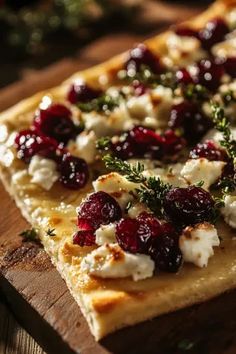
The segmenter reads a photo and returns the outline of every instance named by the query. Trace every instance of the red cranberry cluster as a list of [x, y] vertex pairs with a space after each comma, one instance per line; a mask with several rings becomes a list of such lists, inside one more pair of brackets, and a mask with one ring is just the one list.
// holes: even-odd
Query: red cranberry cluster
[[77, 231], [73, 238], [73, 243], [82, 246], [90, 246], [95, 244], [95, 232], [101, 225], [105, 225], [118, 220], [122, 217], [121, 209], [119, 205], [115, 199], [108, 194], [102, 191], [99, 191], [88, 196], [86, 200], [80, 205], [78, 213], [78, 223], [79, 231]]
[[[201, 188], [195, 186], [191, 186], [186, 188], [173, 188], [165, 195], [163, 203], [165, 216], [168, 222], [161, 222], [152, 214], [145, 212], [141, 213], [137, 218], [122, 218], [122, 212], [116, 200], [108, 194], [102, 191], [91, 194], [80, 206], [78, 214], [78, 223], [79, 231], [76, 232], [73, 238], [73, 243], [82, 246], [90, 246], [95, 245], [95, 232], [101, 225], [105, 225], [116, 221], [116, 239], [121, 248], [130, 253], [138, 253], [150, 255], [154, 261], [158, 270], [170, 272], [176, 272], [180, 267], [182, 263], [182, 255], [178, 245], [179, 235], [185, 226], [211, 220], [213, 216], [214, 201], [209, 193]], [[175, 230], [172, 223], [176, 225]]]
[[73, 243], [82, 246], [90, 246], [95, 245], [95, 232], [100, 226], [116, 221], [116, 239], [123, 250], [133, 253], [138, 253], [149, 254], [155, 262], [157, 269], [172, 272], [176, 272], [179, 268], [182, 262], [182, 256], [178, 246], [178, 238], [173, 226], [169, 223], [162, 223], [155, 217], [151, 214], [145, 212], [140, 214], [136, 219], [127, 218], [123, 219], [121, 210], [115, 199], [105, 192], [100, 191], [92, 194], [81, 204], [78, 214], [78, 223], [79, 231], [76, 232], [73, 238]]
[[212, 120], [208, 118], [197, 104], [189, 101], [184, 101], [178, 104], [174, 104], [171, 109], [168, 124], [169, 128], [174, 129], [182, 129], [184, 137], [187, 141], [189, 145], [194, 143], [203, 137], [206, 133], [213, 125]]
[[84, 187], [88, 180], [89, 176], [88, 166], [84, 160], [77, 157], [71, 156], [65, 148], [66, 143], [71, 139], [73, 139], [79, 130], [74, 124], [71, 118], [71, 112], [68, 108], [61, 104], [52, 104], [46, 109], [40, 109], [37, 111], [31, 129], [20, 131], [15, 138], [15, 145], [17, 149], [17, 156], [28, 164], [33, 156], [37, 154], [47, 158], [52, 159], [57, 163], [60, 174], [60, 182], [66, 187], [72, 189], [78, 189]]
[[128, 218], [122, 219], [117, 223], [116, 230], [116, 239], [120, 246], [126, 251], [133, 253], [141, 253], [150, 255], [154, 261], [157, 269], [160, 270], [170, 272], [177, 272], [182, 263], [182, 255], [178, 245], [178, 237], [171, 223], [161, 223], [156, 217], [149, 213], [143, 212], [135, 219]]
[[125, 69], [126, 71], [128, 76], [133, 77], [141, 70], [144, 66], [150, 69], [154, 74], [158, 74], [163, 73], [164, 69], [158, 57], [149, 49], [147, 47], [145, 44], [139, 44], [139, 45], [132, 49], [129, 54], [129, 57], [125, 64]]
[[207, 50], [210, 50], [212, 46], [219, 42], [223, 41], [226, 35], [229, 31], [229, 29], [227, 25], [223, 19], [219, 18], [214, 18], [206, 23], [205, 27], [198, 31], [188, 27], [181, 26], [176, 28], [175, 33], [180, 36], [183, 36], [194, 37], [200, 40], [203, 48]]
[[95, 89], [91, 87], [85, 83], [81, 81], [78, 81], [71, 86], [67, 95], [67, 97], [68, 101], [72, 104], [81, 103], [86, 103], [102, 95], [103, 93], [101, 90]]
[[[177, 82], [186, 84], [193, 83], [198, 83], [203, 85], [210, 90], [215, 91], [218, 87], [223, 73], [227, 73], [234, 78], [236, 77], [236, 57], [230, 57], [223, 60], [215, 59], [214, 58], [201, 60], [200, 62], [196, 64], [196, 74], [192, 75], [184, 68], [178, 70], [176, 74]], [[200, 40], [203, 48], [208, 51], [217, 43], [223, 41], [226, 35], [229, 31], [228, 27], [224, 20], [220, 18], [215, 18], [210, 21], [206, 24], [204, 28], [199, 31], [186, 27], [181, 26], [176, 29], [176, 34], [183, 36], [194, 37]]]
[[169, 159], [174, 160], [179, 152], [183, 149], [186, 145], [185, 139], [179, 136], [172, 130], [168, 130], [162, 135], [158, 134], [152, 130], [141, 126], [137, 126], [129, 131], [121, 135], [118, 142], [112, 143], [110, 147], [114, 154], [120, 158], [125, 159], [142, 157], [161, 160], [165, 159]]

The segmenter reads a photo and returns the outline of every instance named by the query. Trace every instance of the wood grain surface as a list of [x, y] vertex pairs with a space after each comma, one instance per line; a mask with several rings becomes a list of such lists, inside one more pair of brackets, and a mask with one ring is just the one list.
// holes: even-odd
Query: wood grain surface
[[[235, 293], [229, 293], [205, 304], [199, 305], [125, 329], [107, 337], [99, 343], [95, 342], [82, 315], [80, 310], [69, 293], [66, 286], [40, 245], [29, 242], [23, 242], [18, 233], [28, 226], [13, 202], [1, 186], [0, 188], [0, 264], [1, 270], [0, 285], [9, 306], [19, 321], [42, 346], [49, 353], [70, 353], [93, 354], [123, 353], [136, 354], [140, 353], [153, 354], [184, 353], [188, 348], [188, 353], [229, 354], [236, 353], [236, 344], [234, 336], [236, 329], [236, 317], [231, 315], [236, 313]], [[79, 58], [66, 59], [39, 73], [33, 73], [14, 85], [2, 91], [0, 95], [0, 110], [4, 109], [36, 91], [50, 87], [58, 83], [76, 70], [90, 66], [128, 48], [135, 42], [142, 39], [141, 35], [131, 35], [124, 33], [102, 38], [89, 46], [81, 52]], [[12, 326], [11, 318], [4, 320], [5, 307], [0, 308], [2, 319], [0, 323], [1, 339], [0, 353], [42, 353], [41, 349], [36, 347], [34, 342], [26, 343], [30, 338], [21, 335], [22, 331]], [[165, 18], [164, 27], [177, 20], [181, 20], [198, 10], [189, 8], [184, 10], [176, 5], [174, 13], [168, 5], [160, 4], [162, 11], [161, 19]], [[26, 345], [28, 352], [24, 349]]]

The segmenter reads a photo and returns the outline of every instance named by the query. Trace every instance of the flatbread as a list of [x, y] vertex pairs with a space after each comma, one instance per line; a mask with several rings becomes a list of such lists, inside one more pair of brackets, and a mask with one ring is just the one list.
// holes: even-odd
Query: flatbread
[[[97, 340], [110, 333], [120, 328], [130, 325], [207, 300], [236, 287], [236, 242], [232, 240], [233, 231], [225, 225], [219, 225], [219, 234], [223, 239], [221, 246], [215, 251], [215, 255], [210, 260], [208, 267], [204, 268], [198, 268], [193, 265], [187, 264], [176, 274], [163, 273], [148, 279], [135, 282], [129, 278], [121, 279], [105, 279], [93, 278], [81, 271], [80, 266], [81, 259], [89, 252], [91, 252], [91, 247], [82, 248], [72, 244], [71, 237], [76, 229], [76, 209], [87, 194], [93, 190], [90, 182], [81, 192], [68, 190], [56, 183], [50, 191], [45, 191], [40, 187], [30, 182], [30, 176], [23, 172], [20, 176], [19, 171], [25, 170], [25, 163], [16, 159], [3, 141], [0, 152], [8, 155], [8, 160], [1, 164], [0, 171], [2, 182], [9, 193], [14, 199], [25, 218], [39, 231], [41, 242], [56, 268], [64, 279], [72, 295], [79, 305], [90, 327], [91, 331]], [[125, 53], [95, 67], [75, 74], [59, 86], [50, 90], [39, 93], [23, 101], [1, 114], [1, 122], [0, 129], [4, 132], [6, 128], [8, 137], [12, 132], [28, 127], [32, 119], [32, 114], [39, 104], [44, 95], [49, 95], [57, 101], [62, 101], [71, 83], [78, 78], [82, 78], [91, 83], [98, 83], [100, 77], [122, 66], [127, 54]], [[191, 21], [191, 26], [200, 27], [210, 18], [224, 14], [230, 6], [236, 5], [236, 1], [218, 1], [203, 14]], [[145, 43], [155, 52], [164, 54], [167, 32], [151, 39]], [[56, 236], [50, 237], [45, 233], [48, 228], [55, 228]], [[13, 177], [18, 172], [18, 182], [13, 184]], [[104, 87], [109, 86], [109, 81], [104, 84]]]

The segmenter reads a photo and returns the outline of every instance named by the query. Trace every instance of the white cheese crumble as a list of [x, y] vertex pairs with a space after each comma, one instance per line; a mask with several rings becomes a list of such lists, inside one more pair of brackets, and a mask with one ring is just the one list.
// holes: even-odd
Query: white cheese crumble
[[[168, 49], [167, 59], [170, 60], [169, 64], [176, 65], [181, 64], [181, 66], [184, 66], [196, 61], [197, 61], [204, 57], [204, 52], [201, 48], [201, 44], [199, 40], [193, 37], [181, 36], [178, 35], [174, 33], [171, 33], [168, 37], [166, 41], [167, 51]], [[168, 64], [168, 60], [167, 61], [167, 65]]]
[[185, 228], [179, 240], [179, 244], [181, 252], [182, 252], [184, 261], [192, 263], [199, 267], [207, 267], [209, 258], [214, 255], [213, 247], [220, 245], [220, 241], [217, 232], [216, 228], [211, 224], [206, 222], [204, 223], [193, 226], [193, 227], [189, 226]]
[[31, 181], [31, 182], [41, 186], [42, 188], [46, 190], [50, 190], [54, 183], [58, 180], [59, 176], [59, 174], [57, 171], [57, 166], [55, 162], [49, 159], [42, 157], [38, 155], [35, 155], [31, 160], [28, 169], [28, 174], [32, 176]]
[[85, 131], [83, 132], [77, 136], [75, 143], [76, 144], [77, 152], [79, 157], [84, 159], [87, 163], [91, 163], [94, 162], [96, 155], [96, 141], [97, 139], [95, 133], [92, 131], [89, 132]]
[[208, 190], [210, 186], [218, 180], [222, 174], [223, 169], [225, 165], [225, 162], [221, 161], [209, 161], [208, 159], [204, 158], [200, 158], [198, 159], [191, 159], [186, 162], [180, 173], [182, 177], [186, 179], [186, 181], [190, 184], [195, 184], [201, 181], [203, 181], [204, 182], [203, 187], [204, 189]]
[[91, 130], [95, 133], [98, 138], [107, 135], [111, 135], [118, 132], [131, 129], [133, 125], [133, 122], [130, 116], [125, 102], [122, 101], [118, 107], [115, 107], [113, 111], [108, 114], [100, 114], [97, 112], [83, 113], [83, 118], [85, 125], [86, 130]]
[[[211, 129], [204, 137], [202, 140], [204, 142], [206, 140], [212, 140], [220, 146], [220, 142], [223, 138], [222, 133], [221, 133], [215, 129]], [[233, 139], [236, 139], [236, 128], [230, 128]]]
[[225, 198], [225, 205], [222, 209], [221, 207], [221, 212], [224, 218], [225, 222], [233, 228], [236, 228], [236, 196], [232, 195], [227, 195]]
[[144, 204], [140, 203], [137, 203], [133, 205], [128, 209], [128, 216], [131, 218], [137, 218], [141, 213], [146, 212], [150, 212], [150, 211]]
[[136, 97], [134, 96], [127, 100], [127, 107], [130, 114], [132, 118], [135, 118], [139, 120], [143, 120], [146, 117], [152, 117], [154, 116], [154, 112], [152, 103], [149, 94], [143, 94], [143, 95]]
[[107, 225], [102, 225], [96, 230], [95, 235], [96, 236], [95, 241], [97, 245], [102, 245], [108, 243], [115, 243], [116, 241], [116, 225], [113, 223], [111, 223]]
[[155, 268], [155, 264], [149, 256], [141, 254], [133, 254], [125, 252], [120, 248], [118, 244], [106, 244], [99, 247], [93, 251], [84, 258], [81, 263], [81, 270], [87, 272], [92, 275], [103, 278], [117, 278], [132, 277], [134, 281], [136, 281], [152, 277]]
[[133, 200], [133, 195], [129, 192], [135, 192], [135, 190], [139, 185], [135, 183], [131, 182], [130, 182], [124, 177], [117, 173], [113, 172], [109, 173], [109, 174], [98, 177], [98, 179], [93, 182], [93, 185], [95, 192], [102, 191], [103, 191], [112, 195], [123, 209], [125, 208], [128, 202]]
[[232, 57], [236, 56], [236, 36], [234, 36], [234, 37], [226, 39], [225, 41], [218, 43], [217, 44], [213, 46], [212, 50], [211, 50], [214, 56], [223, 58]]

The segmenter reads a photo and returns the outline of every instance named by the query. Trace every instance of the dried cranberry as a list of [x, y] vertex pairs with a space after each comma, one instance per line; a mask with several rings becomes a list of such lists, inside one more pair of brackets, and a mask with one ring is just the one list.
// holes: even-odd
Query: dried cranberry
[[228, 157], [227, 158], [227, 153], [222, 149], [218, 148], [213, 141], [209, 140], [208, 140], [203, 143], [199, 143], [190, 151], [190, 155], [189, 156], [191, 159], [204, 158], [208, 159], [210, 161], [227, 161]]
[[201, 41], [202, 45], [204, 49], [209, 50], [215, 44], [222, 41], [227, 33], [229, 32], [229, 29], [227, 25], [223, 19], [219, 18], [216, 18], [206, 23], [205, 27], [199, 32], [199, 38]]
[[152, 130], [144, 127], [138, 126], [133, 128], [130, 132], [130, 137], [133, 143], [136, 148], [136, 156], [153, 158], [154, 159], [160, 159], [163, 155], [163, 142], [164, 142], [163, 138]]
[[91, 100], [96, 98], [102, 94], [102, 91], [95, 89], [87, 85], [86, 83], [82, 82], [79, 82], [75, 83], [71, 86], [67, 96], [68, 101], [73, 104], [80, 103], [78, 102], [85, 103], [91, 101]]
[[136, 156], [136, 148], [134, 144], [129, 138], [130, 137], [126, 137], [125, 139], [112, 144], [111, 147], [111, 148], [115, 155], [122, 159], [126, 159], [125, 160], [133, 157]]
[[81, 218], [85, 224], [85, 222], [95, 230], [100, 227], [100, 225], [108, 224], [112, 222], [116, 221], [120, 219], [122, 215], [121, 209], [119, 205], [115, 199], [108, 194], [102, 191], [98, 191], [88, 196], [86, 200], [80, 205], [78, 213], [78, 224], [82, 223], [81, 222]]
[[151, 50], [147, 48], [145, 44], [139, 44], [139, 45], [131, 50], [127, 61], [125, 64], [125, 68], [129, 76], [133, 77], [136, 73], [140, 71], [141, 67], [142, 66], [146, 66], [151, 69], [154, 73], [158, 74], [162, 72], [163, 68], [157, 56], [151, 52]]
[[221, 82], [221, 79], [224, 73], [223, 63], [215, 60], [203, 59], [195, 66], [196, 68], [196, 72], [197, 73], [192, 76], [194, 81], [196, 84], [200, 84], [204, 86], [211, 91], [216, 91], [219, 86]]
[[116, 238], [118, 243], [121, 247], [124, 250], [133, 253], [140, 253], [142, 249], [141, 246], [138, 233], [139, 226], [139, 222], [135, 219], [128, 218], [126, 219], [121, 219], [116, 226]]
[[186, 145], [186, 140], [180, 136], [176, 135], [176, 133], [172, 130], [168, 130], [164, 133], [163, 137], [164, 141], [163, 146], [164, 156], [170, 157], [170, 155], [173, 161], [176, 157], [176, 153], [177, 155]]
[[66, 143], [75, 136], [76, 132], [75, 126], [71, 118], [71, 111], [65, 106], [61, 104], [51, 104], [48, 108], [44, 109], [39, 109], [36, 113], [33, 124], [33, 128], [35, 129], [37, 133], [42, 134], [46, 136], [51, 137], [58, 141], [60, 143]]
[[179, 239], [174, 230], [173, 229], [173, 233], [167, 234], [163, 234], [156, 238], [152, 244], [149, 249], [149, 254], [154, 261], [157, 269], [162, 271], [171, 272], [177, 272], [182, 265], [183, 259], [181, 251], [179, 247]]
[[193, 37], [198, 38], [198, 32], [195, 30], [189, 27], [184, 26], [180, 26], [175, 29], [175, 33], [179, 36], [189, 37]]
[[134, 219], [128, 218], [120, 220], [116, 226], [116, 237], [117, 241], [121, 247], [126, 251], [133, 253], [147, 253], [152, 239], [157, 237], [162, 233], [161, 225], [157, 218], [151, 214], [144, 212], [137, 217], [139, 218]]
[[171, 109], [168, 125], [171, 129], [183, 129], [183, 134], [186, 139], [190, 144], [195, 142], [199, 140], [212, 126], [212, 122], [199, 108], [197, 104], [188, 101], [184, 101], [180, 103], [173, 105]]
[[86, 246], [91, 246], [95, 245], [95, 234], [93, 231], [81, 230], [75, 233], [73, 237], [73, 244], [75, 244], [81, 246], [81, 247]]
[[84, 187], [88, 180], [89, 176], [88, 166], [86, 162], [82, 159], [74, 156], [72, 156], [69, 154], [64, 154], [62, 161], [60, 165], [60, 181], [66, 188], [73, 189], [79, 189]]
[[133, 86], [135, 96], [140, 96], [144, 94], [145, 94], [148, 89], [145, 85], [137, 80], [134, 80], [132, 83], [132, 88]]
[[193, 224], [201, 222], [210, 220], [213, 216], [213, 212], [214, 202], [210, 194], [206, 191], [199, 187], [193, 186], [185, 188], [174, 188], [167, 193], [164, 199], [164, 209], [167, 216], [174, 222], [178, 224], [187, 225]]
[[170, 272], [176, 272], [179, 268], [182, 262], [182, 256], [178, 244], [178, 238], [172, 225], [168, 223], [162, 224], [159, 221], [154, 215], [144, 212], [139, 215], [138, 218], [134, 219], [129, 218], [120, 220], [116, 227], [116, 238], [121, 248], [128, 252], [135, 253], [142, 253], [150, 255], [155, 262], [157, 269]]
[[16, 136], [15, 141], [15, 145], [17, 149], [17, 157], [28, 163], [34, 155], [38, 154], [47, 158], [51, 158], [56, 160], [58, 154], [60, 154], [60, 149], [57, 142], [53, 139], [45, 136], [39, 135], [33, 131], [29, 129], [30, 130], [24, 130], [19, 132]]
[[180, 68], [180, 69], [176, 71], [176, 77], [177, 83], [180, 83], [185, 85], [190, 84], [192, 84], [194, 82], [193, 79], [190, 74], [188, 70], [184, 68]]
[[232, 78], [236, 78], [236, 57], [230, 57], [226, 58], [226, 59], [224, 63], [224, 66], [226, 73], [230, 75]]

